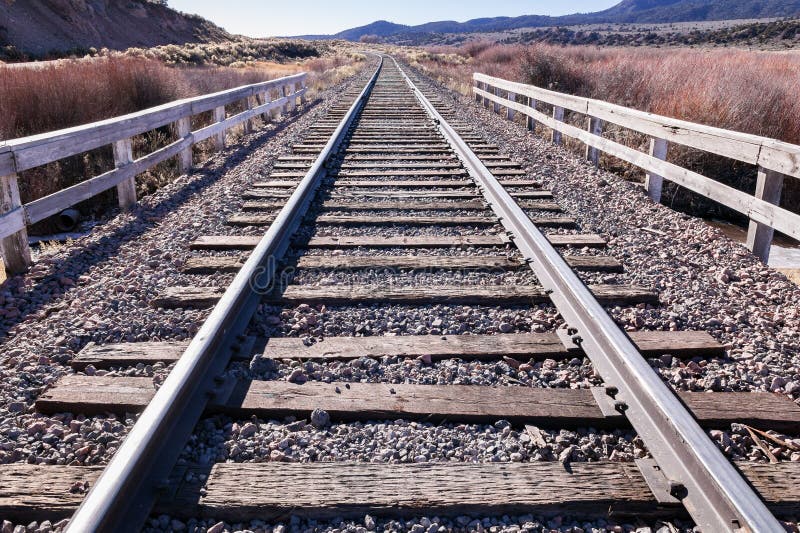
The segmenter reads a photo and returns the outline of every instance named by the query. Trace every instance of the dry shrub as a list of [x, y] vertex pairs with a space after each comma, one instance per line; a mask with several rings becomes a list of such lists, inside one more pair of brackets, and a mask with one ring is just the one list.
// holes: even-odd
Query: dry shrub
[[[490, 45], [484, 42], [474, 42], [458, 47], [440, 47], [428, 50], [428, 57], [418, 54], [414, 60], [435, 75], [449, 78], [451, 85], [471, 87], [471, 74], [478, 72], [565, 92], [604, 100], [667, 116], [779, 139], [800, 145], [800, 101], [797, 97], [797, 89], [800, 85], [800, 54], [737, 50], [649, 49], [508, 45]], [[456, 53], [470, 60], [466, 63], [442, 62], [438, 58]]]
[[[517, 45], [489, 45], [478, 41], [459, 47], [440, 47], [407, 57], [411, 62], [451, 88], [466, 95], [471, 93], [473, 71], [554, 90], [602, 100], [666, 116], [736, 131], [760, 135], [800, 145], [800, 100], [797, 96], [800, 85], [800, 54], [735, 50], [598, 48], [585, 46]], [[670, 160], [745, 191], [753, 192], [755, 184], [755, 168], [727, 159], [674, 146], [670, 151]], [[687, 208], [694, 214], [732, 214], [720, 210], [717, 205], [681, 191], [671, 190], [677, 207]], [[800, 182], [788, 180], [782, 205], [795, 210], [800, 206]], [[627, 133], [611, 126], [606, 136], [640, 148], [647, 140], [644, 136]], [[441, 60], [456, 53], [466, 59], [465, 63]], [[610, 162], [617, 171], [620, 162]]]
[[[54, 63], [34, 68], [7, 68], [0, 66], [0, 139], [11, 139], [75, 126], [138, 111], [181, 98], [191, 97], [286, 76], [305, 70], [310, 70], [309, 85], [318, 90], [355, 73], [353, 62], [363, 61], [364, 57], [351, 54], [288, 64], [268, 62], [253, 62], [242, 68], [218, 67], [169, 67], [159, 61], [138, 57], [117, 56]], [[20, 182], [22, 201], [29, 202], [114, 168], [110, 147], [104, 147], [21, 173]], [[137, 178], [139, 193], [149, 193], [177, 176], [175, 161], [166, 161]], [[176, 137], [167, 126], [134, 138], [134, 148], [138, 155], [149, 153], [170, 142]], [[107, 192], [81, 205], [83, 212], [101, 213], [115, 202], [113, 192]], [[45, 224], [32, 228], [33, 233], [52, 231], [51, 225]], [[231, 105], [228, 112], [235, 113], [238, 105]], [[210, 114], [206, 115], [202, 121], [210, 121]]]
[[35, 68], [2, 68], [0, 79], [0, 138], [12, 138], [55, 130], [131, 112], [166, 102], [178, 97], [182, 91], [171, 70], [156, 62], [137, 59], [93, 60], [54, 64]]

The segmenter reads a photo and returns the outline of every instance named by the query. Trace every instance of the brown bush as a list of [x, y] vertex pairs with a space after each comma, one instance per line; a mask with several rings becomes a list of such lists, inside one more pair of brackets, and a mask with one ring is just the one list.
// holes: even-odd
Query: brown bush
[[[338, 56], [313, 60], [307, 64], [299, 63], [286, 64], [257, 62], [242, 68], [214, 67], [169, 67], [156, 60], [118, 55], [110, 57], [58, 62], [30, 68], [7, 68], [0, 65], [0, 139], [11, 139], [75, 126], [122, 115], [183, 98], [200, 95], [285, 76], [305, 70], [310, 70], [310, 83], [317, 90], [355, 72], [348, 66], [363, 59], [355, 56]], [[106, 147], [21, 173], [20, 190], [23, 203], [35, 200], [113, 168], [110, 148]], [[138, 178], [138, 187], [142, 193], [152, 192], [155, 188], [166, 183], [176, 175], [176, 166], [173, 161], [167, 161]], [[142, 155], [152, 151], [175, 138], [168, 126], [133, 138], [134, 149]], [[82, 205], [82, 211], [101, 212], [113, 203], [113, 193], [109, 192]], [[50, 226], [46, 224], [32, 230], [51, 231]]]
[[[586, 46], [516, 45], [487, 45], [482, 42], [456, 47], [439, 47], [422, 54], [409, 54], [410, 61], [453, 89], [466, 95], [471, 92], [473, 71], [567, 93], [594, 98], [674, 118], [777, 139], [800, 145], [800, 101], [797, 97], [797, 89], [800, 85], [800, 54], [733, 50], [599, 48]], [[670, 160], [752, 194], [755, 184], [755, 168], [734, 161], [674, 146], [670, 151]], [[719, 209], [718, 205], [673, 189], [670, 193], [678, 207], [686, 208], [695, 214], [732, 214]], [[610, 127], [607, 136], [641, 149], [647, 140], [644, 136], [626, 133]], [[782, 205], [797, 211], [800, 201], [797, 180], [789, 180]], [[632, 174], [626, 166], [604, 157], [610, 168]], [[639, 179], [644, 173], [635, 172]], [[459, 56], [466, 61], [453, 60]]]

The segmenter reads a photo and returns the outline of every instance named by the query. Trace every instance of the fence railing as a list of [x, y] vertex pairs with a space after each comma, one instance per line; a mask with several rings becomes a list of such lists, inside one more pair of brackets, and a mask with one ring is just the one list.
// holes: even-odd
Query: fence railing
[[[646, 188], [653, 201], [660, 201], [663, 179], [668, 180], [747, 216], [750, 220], [747, 243], [751, 251], [766, 263], [775, 230], [800, 240], [800, 215], [779, 207], [785, 177], [800, 178], [800, 146], [768, 138], [711, 127], [652, 114], [598, 100], [574, 96], [476, 73], [473, 77], [477, 87], [473, 88], [477, 101], [499, 113], [505, 107], [508, 119], [513, 119], [517, 112], [526, 115], [528, 129], [532, 130], [537, 122], [552, 130], [552, 142], [560, 144], [564, 135], [580, 140], [586, 145], [586, 157], [596, 165], [601, 151], [647, 171]], [[757, 166], [758, 176], [755, 195], [746, 193], [670, 162], [666, 161], [668, 143], [674, 143]], [[603, 137], [603, 129], [606, 122], [650, 136], [651, 140], [648, 154]], [[565, 110], [586, 115], [586, 130], [565, 122]], [[539, 102], [552, 107], [552, 116], [537, 109]]]
[[[192, 146], [211, 137], [215, 149], [220, 150], [225, 147], [225, 134], [228, 129], [243, 123], [247, 133], [253, 129], [252, 119], [260, 115], [268, 121], [274, 110], [280, 110], [285, 114], [295, 110], [298, 98], [302, 103], [306, 90], [306, 72], [294, 75], [193, 98], [185, 99], [115, 118], [48, 133], [0, 142], [0, 249], [7, 271], [19, 272], [24, 270], [32, 263], [27, 235], [27, 226], [59, 213], [106, 190], [116, 187], [120, 206], [124, 209], [137, 202], [135, 176], [168, 159], [177, 156], [179, 171], [186, 172], [192, 168]], [[109, 145], [113, 148], [115, 169], [26, 204], [21, 204], [18, 183], [18, 173]], [[138, 159], [133, 158], [132, 137], [163, 127], [173, 125], [177, 140]], [[191, 131], [191, 117], [209, 111], [214, 115], [212, 123], [195, 131]], [[243, 103], [244, 111], [228, 117], [225, 106]]]

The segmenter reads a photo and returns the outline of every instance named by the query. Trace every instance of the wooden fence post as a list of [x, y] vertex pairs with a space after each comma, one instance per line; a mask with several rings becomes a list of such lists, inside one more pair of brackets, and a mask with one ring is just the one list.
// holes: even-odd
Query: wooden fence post
[[[556, 121], [563, 122], [564, 118], [565, 111], [563, 107], [554, 106], [553, 111], [553, 117]], [[556, 145], [562, 145], [563, 137], [561, 132], [554, 129], [553, 128], [551, 137], [552, 143]]]
[[[288, 114], [288, 98], [287, 100], [281, 108], [281, 113], [282, 117], [286, 117]], [[287, 95], [287, 90], [286, 86], [282, 86], [279, 90], [279, 96], [284, 99]]]
[[[512, 107], [507, 107], [507, 119], [511, 121], [513, 121], [515, 117], [516, 113], [516, 110], [511, 108]], [[507, 96], [508, 100], [514, 103], [516, 103], [516, 94], [512, 92], [508, 91], [510, 92], [507, 92]]]
[[[495, 101], [493, 105], [493, 109], [496, 114], [500, 114], [501, 104], [497, 101]], [[502, 92], [499, 88], [495, 88], [494, 91], [494, 95], [499, 98], [501, 97], [501, 92]]]
[[[300, 103], [301, 105], [305, 105], [307, 101], [305, 92], [303, 92], [300, 96]], [[299, 86], [301, 90], [306, 88], [306, 83], [305, 78], [302, 79], [304, 80], [299, 83]]]
[[[27, 230], [23, 226], [21, 230], [0, 240], [0, 250], [6, 270], [14, 274], [25, 272], [32, 262], [28, 241]], [[18, 186], [17, 174], [12, 174], [5, 176], [0, 176], [0, 214], [5, 214], [22, 208]]]
[[[215, 150], [220, 151], [225, 148], [226, 140], [226, 132], [223, 130], [213, 136]], [[223, 122], [226, 118], [226, 109], [224, 105], [214, 108], [213, 113], [213, 122], [218, 123]]]
[[283, 96], [287, 98], [286, 104], [284, 106], [284, 116], [288, 116], [294, 109], [293, 99], [291, 96], [293, 92], [290, 85], [284, 85], [283, 88]]
[[[534, 131], [536, 124], [535, 120], [530, 116], [526, 116], [526, 126], [529, 131]], [[537, 104], [536, 100], [531, 97], [527, 97], [527, 106], [535, 110]]]
[[[119, 169], [133, 163], [132, 142], [130, 138], [126, 138], [112, 143], [115, 168]], [[118, 184], [116, 187], [118, 198], [120, 208], [124, 210], [129, 208], [137, 202], [135, 175]]]
[[[488, 109], [490, 106], [490, 102], [489, 98], [485, 96], [483, 99], [483, 104], [484, 108]], [[484, 91], [488, 93], [491, 93], [492, 89], [490, 85], [486, 82], [484, 85]]]
[[[264, 91], [256, 94], [256, 102], [259, 107], [266, 104], [269, 102], [268, 97], [268, 92]], [[265, 124], [271, 121], [271, 117], [269, 112], [265, 112], [261, 114], [262, 119]]]
[[[759, 167], [755, 197], [765, 201], [774, 205], [779, 205], [784, 181], [784, 175], [778, 172]], [[766, 264], [768, 263], [772, 241], [774, 234], [774, 229], [767, 225], [755, 221], [751, 219], [749, 225], [747, 240], [747, 245], [750, 250]]]
[[[181, 174], [189, 172], [193, 165], [193, 153], [192, 146], [190, 146], [178, 153], [178, 170]], [[184, 117], [175, 122], [175, 127], [176, 135], [179, 140], [188, 137], [191, 132], [191, 117]]]
[[[254, 130], [254, 125], [252, 119], [248, 119], [244, 121], [243, 128], [245, 134], [251, 134]], [[253, 109], [253, 97], [248, 96], [244, 100], [244, 107], [245, 111], [249, 111], [249, 110]]]
[[[480, 103], [482, 99], [482, 96], [478, 93], [476, 91], [475, 96], [476, 102]], [[476, 85], [477, 89], [482, 89], [483, 87], [483, 83], [479, 81], [476, 80]]]
[[[588, 131], [593, 135], [602, 136], [603, 130], [603, 120], [593, 117], [588, 117]], [[600, 150], [587, 144], [586, 147], [586, 156], [587, 160], [591, 161], [594, 166], [599, 166]]]
[[291, 86], [293, 96], [292, 97], [292, 106], [294, 110], [297, 110], [298, 106], [298, 101], [299, 97], [295, 94], [299, 91], [297, 82], [293, 82]]
[[[649, 196], [654, 202], [659, 203], [661, 199], [663, 184], [663, 176], [648, 172], [646, 176], [645, 187]], [[651, 138], [649, 154], [653, 157], [662, 160], [666, 160], [668, 149], [668, 143], [665, 139], [655, 138]]]

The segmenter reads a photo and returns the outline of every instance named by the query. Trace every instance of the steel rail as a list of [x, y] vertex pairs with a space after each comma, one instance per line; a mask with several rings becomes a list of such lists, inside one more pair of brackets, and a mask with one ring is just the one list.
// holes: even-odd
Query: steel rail
[[578, 334], [573, 338], [582, 348], [602, 377], [608, 391], [613, 392], [616, 409], [624, 412], [664, 474], [673, 494], [681, 501], [696, 523], [705, 532], [743, 531], [762, 532], [784, 532], [783, 528], [748, 483], [725, 457], [685, 407], [640, 354], [625, 332], [620, 329], [546, 238], [465, 142], [418, 89], [393, 58], [395, 65], [448, 142], [459, 156], [503, 226], [513, 235], [513, 241], [525, 258], [571, 329]]
[[264, 288], [271, 285], [279, 261], [289, 246], [291, 240], [327, 171], [328, 160], [334, 155], [366, 101], [383, 65], [381, 57], [378, 67], [284, 207], [239, 272], [169, 375], [146, 408], [68, 524], [67, 531], [73, 533], [138, 531], [145, 522], [159, 493], [168, 488], [169, 478], [177, 459], [208, 401], [222, 384], [219, 377], [228, 365], [239, 336], [244, 332], [260, 301]]

